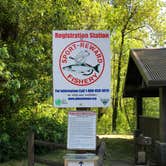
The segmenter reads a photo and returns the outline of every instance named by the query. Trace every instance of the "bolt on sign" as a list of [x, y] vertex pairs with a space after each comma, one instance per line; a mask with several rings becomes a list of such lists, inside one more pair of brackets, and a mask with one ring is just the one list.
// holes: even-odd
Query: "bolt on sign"
[[54, 105], [56, 107], [105, 107], [109, 106], [110, 100], [110, 55], [111, 57], [110, 48], [110, 36], [109, 31], [96, 31], [88, 30], [83, 31], [79, 30], [78, 31], [72, 30], [67, 31], [53, 31], [53, 83]]

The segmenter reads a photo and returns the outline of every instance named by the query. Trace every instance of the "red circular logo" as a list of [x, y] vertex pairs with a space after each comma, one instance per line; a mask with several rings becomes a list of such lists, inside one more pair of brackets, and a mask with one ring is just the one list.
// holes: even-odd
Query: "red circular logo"
[[60, 56], [59, 63], [60, 70], [64, 78], [69, 82], [75, 85], [82, 86], [86, 86], [91, 84], [97, 81], [101, 76], [104, 70], [105, 64], [105, 60], [102, 52], [99, 47], [95, 44], [91, 42], [82, 40], [71, 43], [64, 48]]

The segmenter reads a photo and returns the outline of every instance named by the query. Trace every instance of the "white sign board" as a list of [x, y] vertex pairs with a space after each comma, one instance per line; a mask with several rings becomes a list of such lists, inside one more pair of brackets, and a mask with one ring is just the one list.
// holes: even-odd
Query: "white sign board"
[[110, 48], [110, 36], [109, 31], [78, 31], [71, 30], [67, 31], [53, 31], [53, 83], [54, 105], [56, 107], [105, 107], [109, 106], [110, 100], [110, 55], [111, 57]]
[[96, 148], [96, 114], [95, 112], [85, 111], [70, 111], [68, 117], [68, 122], [67, 147], [68, 149], [81, 150], [95, 150]]

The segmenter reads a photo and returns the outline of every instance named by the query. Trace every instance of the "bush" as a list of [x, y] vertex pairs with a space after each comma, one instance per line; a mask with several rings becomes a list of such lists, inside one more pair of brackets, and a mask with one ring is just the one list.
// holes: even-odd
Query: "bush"
[[[10, 159], [18, 159], [23, 157], [27, 155], [27, 137], [30, 130], [33, 130], [35, 133], [35, 138], [37, 139], [50, 141], [58, 143], [65, 143], [66, 139], [66, 130], [67, 126], [65, 118], [66, 118], [66, 114], [65, 114], [64, 110], [59, 111], [56, 109], [52, 108], [52, 106], [43, 104], [39, 106], [33, 110], [24, 109], [19, 111], [18, 113], [14, 114], [10, 117], [0, 117], [0, 127], [1, 125], [0, 132], [0, 162], [2, 162], [6, 161]], [[41, 153], [46, 152], [46, 149], [41, 148], [43, 149], [37, 147], [36, 150], [37, 153]]]

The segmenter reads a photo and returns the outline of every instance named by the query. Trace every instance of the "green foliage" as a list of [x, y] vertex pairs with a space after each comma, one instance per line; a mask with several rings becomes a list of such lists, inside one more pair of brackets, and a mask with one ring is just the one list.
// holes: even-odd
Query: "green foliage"
[[106, 134], [111, 134], [112, 124], [112, 112], [111, 114], [112, 110], [111, 109], [107, 109], [106, 111], [100, 119], [98, 119], [97, 126], [97, 134], [103, 135]]
[[[71, 1], [70, 2], [65, 0], [61, 1], [40, 1], [36, 0], [32, 2], [30, 1], [15, 1], [11, 0], [10, 3], [8, 1], [4, 1], [1, 7], [2, 8], [1, 12], [3, 16], [7, 15], [7, 20], [1, 17], [0, 24], [2, 25], [7, 24], [9, 28], [2, 26], [0, 33], [2, 46], [0, 52], [3, 57], [1, 64], [0, 72], [1, 72], [0, 76], [3, 81], [3, 86], [1, 93], [0, 103], [0, 111], [4, 114], [10, 114], [18, 111], [23, 108], [36, 106], [36, 104], [44, 101], [52, 95], [52, 46], [52, 37], [51, 33], [53, 29], [94, 29], [100, 27], [100, 20], [103, 20], [104, 15], [100, 12], [105, 9], [105, 6], [101, 6], [99, 2], [93, 2], [89, 0]], [[13, 6], [12, 11], [8, 10], [9, 6]], [[10, 25], [14, 25], [15, 29]], [[14, 36], [10, 35], [14, 33]]]
[[[25, 156], [27, 153], [27, 138], [29, 131], [33, 130], [35, 133], [35, 138], [41, 140], [45, 140], [54, 142], [59, 143], [66, 143], [66, 139], [67, 119], [66, 115], [65, 110], [60, 110], [54, 109], [51, 105], [47, 104], [41, 104], [43, 105], [38, 105], [36, 109], [34, 110], [23, 109], [18, 112], [17, 114], [13, 114], [13, 116], [11, 117], [1, 117], [0, 119], [1, 123], [0, 134], [1, 132], [0, 139], [0, 161], [2, 162], [10, 159], [11, 158], [19, 158]], [[36, 148], [36, 152], [45, 152], [46, 150], [42, 148]]]
[[26, 154], [26, 139], [29, 130], [34, 130], [38, 139], [48, 140], [56, 142], [62, 142], [66, 141], [65, 135], [66, 131], [66, 115], [63, 110], [58, 110], [54, 109], [48, 104], [39, 104], [50, 99], [52, 92], [52, 42], [52, 37], [51, 33], [53, 29], [80, 29], [96, 28], [101, 14], [101, 10], [104, 9], [99, 3], [88, 0], [69, 1], [65, 0], [49, 1], [37, 1], [39, 0], [29, 1], [11, 0], [9, 1], [5, 0], [1, 3], [0, 10], [0, 45], [1, 43], [0, 52], [0, 127], [0, 161], [5, 161], [11, 158], [16, 158]]
[[[121, 108], [118, 110], [117, 127], [116, 133], [126, 134], [126, 133], [130, 134], [134, 132], [136, 123], [135, 103], [133, 99], [130, 98], [126, 99], [121, 100], [121, 105], [119, 107]], [[110, 108], [108, 108], [100, 119], [98, 119], [97, 126], [97, 133], [102, 135], [107, 134], [112, 134], [112, 116], [113, 110]]]
[[[133, 125], [131, 129], [130, 126], [127, 121], [125, 113], [123, 111], [119, 111], [118, 113], [119, 115], [117, 119], [117, 125], [118, 123], [117, 127], [117, 131], [115, 132], [120, 133], [124, 133], [122, 134], [127, 133], [132, 133], [134, 127]], [[133, 117], [130, 117], [130, 121], [132, 121]]]
[[155, 97], [157, 98], [143, 98], [143, 114], [144, 116], [155, 117], [159, 117], [159, 111], [160, 113], [159, 108], [159, 98]]
[[150, 35], [153, 36], [159, 32], [161, 35], [161, 31], [165, 37], [165, 33], [163, 29], [164, 28], [159, 26], [164, 24], [161, 23], [161, 17], [160, 12], [161, 8], [160, 1], [154, 0], [146, 0], [140, 1], [134, 0], [130, 1], [120, 0], [114, 0], [112, 6], [112, 10], [110, 10], [110, 14], [107, 16], [113, 25], [110, 29], [112, 33], [111, 39], [113, 56], [112, 59], [112, 85], [113, 91], [112, 95], [113, 103], [112, 101], [113, 111], [113, 115], [112, 126], [114, 131], [116, 131], [116, 127], [118, 114], [118, 110], [121, 110], [120, 103], [122, 99], [123, 85], [124, 85], [128, 59], [129, 51], [132, 47], [133, 48], [164, 46], [161, 44], [163, 41], [161, 37], [157, 37], [157, 45], [152, 43], [155, 42], [156, 38], [154, 39], [150, 38]]

